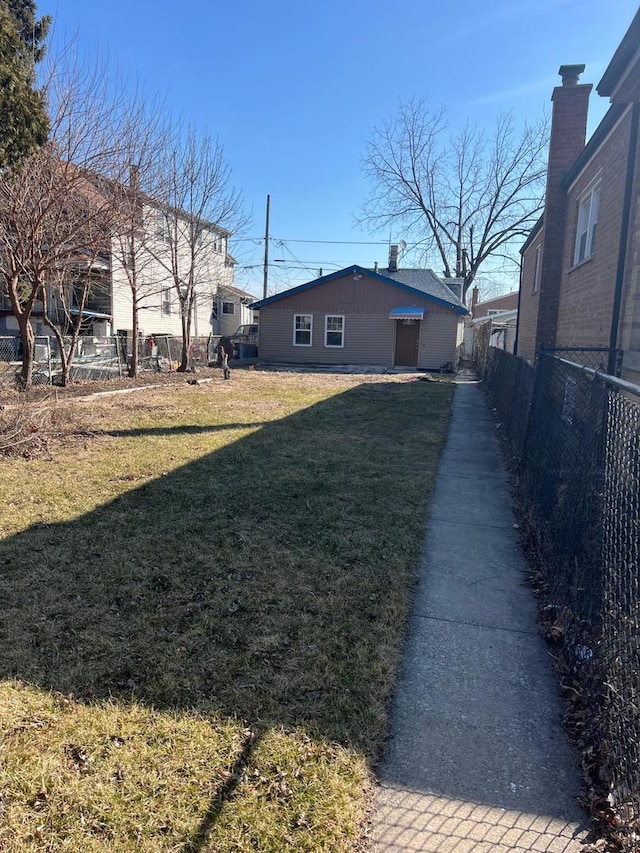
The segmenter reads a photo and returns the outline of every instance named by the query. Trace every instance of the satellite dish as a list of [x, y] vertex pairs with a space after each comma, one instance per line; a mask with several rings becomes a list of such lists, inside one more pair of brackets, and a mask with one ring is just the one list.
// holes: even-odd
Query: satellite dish
[[406, 240], [400, 239], [398, 245], [400, 251], [403, 252], [406, 250], [407, 246]]

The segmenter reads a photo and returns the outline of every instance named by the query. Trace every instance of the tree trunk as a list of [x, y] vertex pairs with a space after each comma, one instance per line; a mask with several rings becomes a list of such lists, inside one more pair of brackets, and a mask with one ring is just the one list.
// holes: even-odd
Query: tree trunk
[[17, 314], [16, 317], [19, 327], [22, 347], [22, 365], [19, 382], [23, 389], [30, 387], [32, 383], [33, 367], [35, 351], [35, 337], [33, 328], [28, 317], [24, 314]]
[[190, 314], [190, 310], [186, 312], [188, 316], [185, 316], [185, 311], [183, 307], [181, 322], [182, 324], [182, 335], [181, 360], [176, 372], [186, 372], [188, 368], [188, 359], [190, 340], [190, 329], [191, 325]]
[[132, 316], [132, 354], [128, 374], [130, 378], [134, 378], [138, 376], [139, 360], [139, 349], [138, 345], [139, 329], [139, 322], [137, 298], [137, 292], [132, 288], [133, 303]]

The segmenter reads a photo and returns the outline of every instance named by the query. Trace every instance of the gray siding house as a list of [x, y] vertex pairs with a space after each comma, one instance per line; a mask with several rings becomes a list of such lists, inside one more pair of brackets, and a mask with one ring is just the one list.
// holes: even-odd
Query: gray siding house
[[469, 313], [454, 290], [428, 269], [387, 269], [373, 271], [354, 265], [254, 303], [250, 307], [259, 311], [259, 360], [269, 363], [326, 364], [356, 364], [436, 370], [456, 369], [463, 333], [463, 317]]

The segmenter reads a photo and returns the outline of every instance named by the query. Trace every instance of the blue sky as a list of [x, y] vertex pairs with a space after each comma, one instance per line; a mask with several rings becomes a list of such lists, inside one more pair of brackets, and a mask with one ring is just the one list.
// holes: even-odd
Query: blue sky
[[[114, 70], [142, 83], [145, 91], [163, 96], [172, 112], [220, 137], [237, 185], [242, 188], [253, 223], [243, 240], [231, 248], [239, 260], [236, 283], [261, 295], [265, 200], [271, 194], [271, 237], [270, 257], [288, 261], [270, 266], [270, 289], [279, 289], [311, 279], [320, 266], [326, 273], [350, 264], [386, 264], [389, 233], [373, 235], [353, 223], [369, 187], [359, 165], [371, 128], [393, 115], [400, 99], [426, 95], [435, 108], [445, 104], [452, 128], [468, 120], [489, 128], [501, 112], [512, 110], [519, 121], [534, 120], [549, 111], [552, 86], [559, 84], [558, 67], [566, 63], [586, 63], [582, 82], [597, 83], [637, 9], [637, 0], [450, 0], [444, 3], [425, 0], [329, 0], [311, 5], [289, 0], [220, 2], [196, 0], [183, 5], [165, 0], [40, 0], [37, 10], [55, 17], [52, 47], [76, 34], [87, 52], [98, 50]], [[603, 115], [608, 104], [592, 94], [590, 132]], [[397, 243], [402, 231], [390, 235]]]

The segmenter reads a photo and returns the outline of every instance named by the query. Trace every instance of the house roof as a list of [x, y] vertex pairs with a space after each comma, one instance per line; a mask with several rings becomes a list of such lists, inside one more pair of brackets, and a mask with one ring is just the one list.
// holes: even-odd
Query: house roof
[[449, 302], [464, 307], [464, 305], [447, 284], [438, 277], [432, 269], [399, 269], [394, 272], [385, 269], [378, 271], [384, 276], [409, 287], [418, 290], [444, 302]]
[[527, 249], [535, 239], [538, 234], [542, 228], [544, 221], [544, 215], [542, 214], [531, 230], [526, 240], [520, 249], [521, 256]]
[[599, 95], [606, 97], [610, 97], [612, 101], [627, 102], [638, 99], [640, 92], [640, 10], [638, 10], [621, 42], [615, 52], [600, 82], [596, 88]]
[[218, 292], [222, 295], [229, 294], [227, 295], [236, 296], [242, 298], [246, 298], [255, 299], [255, 295], [250, 293], [235, 286], [231, 285], [221, 285]]
[[85, 177], [87, 186], [95, 195], [95, 200], [106, 198], [108, 187], [113, 194], [118, 193], [128, 198], [134, 203], [138, 201], [155, 209], [159, 209], [188, 221], [193, 220], [203, 227], [212, 230], [222, 236], [231, 237], [233, 233], [222, 226], [204, 218], [190, 214], [186, 211], [161, 200], [155, 198], [146, 191], [139, 187], [136, 180], [128, 183], [118, 178], [105, 176], [93, 170], [78, 167], [74, 164], [61, 161], [64, 168], [73, 168]]
[[514, 309], [502, 311], [496, 314], [487, 315], [473, 319], [472, 322], [474, 326], [484, 325], [490, 321], [492, 325], [501, 327], [514, 325], [517, 320], [518, 314], [518, 308]]
[[264, 299], [254, 302], [250, 307], [260, 309], [275, 302], [312, 288], [320, 286], [328, 282], [349, 274], [367, 276], [397, 288], [402, 292], [409, 293], [427, 299], [450, 309], [459, 314], [467, 314], [468, 310], [447, 286], [430, 269], [400, 270], [390, 273], [386, 270], [376, 272], [357, 265], [353, 265]]

